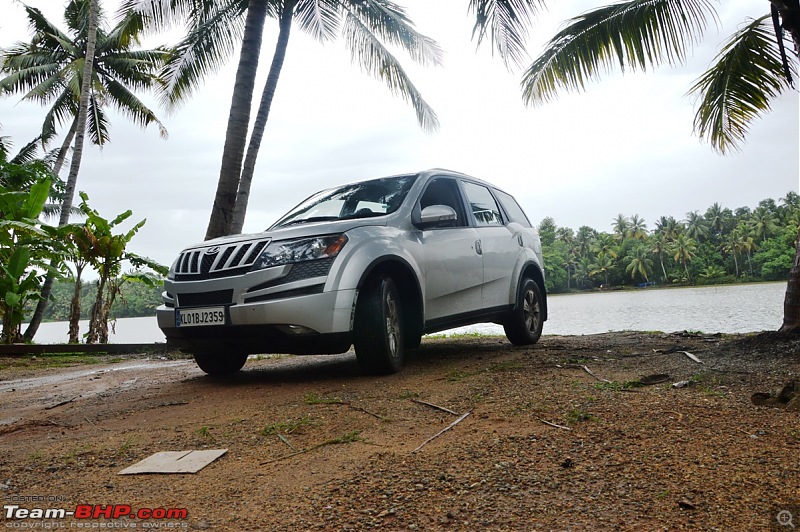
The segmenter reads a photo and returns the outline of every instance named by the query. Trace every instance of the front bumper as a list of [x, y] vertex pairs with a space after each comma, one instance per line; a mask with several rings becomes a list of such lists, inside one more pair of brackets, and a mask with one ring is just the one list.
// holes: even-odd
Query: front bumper
[[189, 352], [211, 352], [223, 349], [254, 354], [280, 353], [297, 354], [311, 354], [340, 353], [348, 350], [352, 341], [351, 334], [353, 314], [357, 290], [342, 290], [250, 303], [226, 305], [226, 325], [176, 327], [176, 309], [162, 305], [157, 310], [158, 325], [164, 333], [169, 344]]

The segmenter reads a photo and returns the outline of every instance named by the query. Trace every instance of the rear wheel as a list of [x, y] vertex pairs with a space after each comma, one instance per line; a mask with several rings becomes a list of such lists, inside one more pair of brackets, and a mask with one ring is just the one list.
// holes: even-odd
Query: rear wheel
[[402, 368], [404, 360], [404, 341], [402, 311], [399, 295], [394, 281], [389, 276], [381, 275], [370, 279], [366, 282], [358, 297], [354, 326], [354, 345], [357, 358], [364, 371], [374, 374], [388, 374], [397, 372]]
[[540, 289], [535, 281], [526, 277], [521, 282], [517, 305], [508, 321], [504, 326], [505, 333], [510, 342], [515, 345], [529, 345], [537, 342], [542, 334], [543, 322], [542, 318], [543, 302]]
[[202, 371], [210, 375], [224, 375], [238, 372], [244, 365], [248, 356], [246, 353], [234, 353], [230, 354], [210, 353], [195, 353], [194, 356], [195, 361]]

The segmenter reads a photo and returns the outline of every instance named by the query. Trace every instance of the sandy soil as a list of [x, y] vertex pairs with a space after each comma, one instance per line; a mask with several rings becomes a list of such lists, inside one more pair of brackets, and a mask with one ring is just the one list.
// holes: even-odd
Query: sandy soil
[[[774, 398], [757, 407], [750, 398], [756, 392], [776, 393], [800, 374], [800, 340], [768, 334], [741, 336], [617, 333], [575, 337], [546, 336], [533, 348], [514, 348], [503, 338], [477, 337], [425, 340], [400, 374], [382, 378], [361, 376], [353, 354], [325, 357], [279, 357], [251, 359], [240, 374], [216, 380], [202, 374], [189, 359], [129, 357], [117, 362], [61, 368], [46, 367], [44, 359], [0, 360], [0, 495], [4, 500], [3, 526], [17, 528], [76, 526], [235, 530], [351, 530], [379, 528], [390, 530], [788, 530], [776, 519], [781, 510], [793, 511], [793, 524], [800, 527], [800, 417], [795, 399], [789, 406]], [[21, 519], [9, 517], [9, 504], [24, 510], [59, 508], [73, 510], [80, 505], [128, 505], [133, 509], [183, 509], [187, 517], [156, 519]], [[119, 476], [119, 471], [155, 453], [193, 449], [227, 449], [227, 454], [195, 474]], [[691, 381], [686, 387], [672, 387], [678, 381]], [[421, 445], [460, 419], [451, 429]]]

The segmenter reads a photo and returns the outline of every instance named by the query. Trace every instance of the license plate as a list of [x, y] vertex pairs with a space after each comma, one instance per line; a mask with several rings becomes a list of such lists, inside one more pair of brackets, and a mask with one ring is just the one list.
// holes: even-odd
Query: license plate
[[204, 326], [215, 325], [225, 325], [225, 307], [207, 307], [205, 308], [183, 309], [176, 309], [175, 317], [176, 321], [176, 327]]

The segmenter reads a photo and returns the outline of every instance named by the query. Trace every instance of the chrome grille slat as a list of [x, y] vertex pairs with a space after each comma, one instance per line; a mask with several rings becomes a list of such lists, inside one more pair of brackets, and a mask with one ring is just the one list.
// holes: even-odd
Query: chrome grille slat
[[176, 274], [185, 280], [224, 276], [228, 271], [231, 275], [240, 273], [244, 269], [249, 268], [257, 259], [263, 249], [269, 244], [270, 239], [255, 241], [242, 242], [218, 246], [209, 246], [205, 248], [183, 252], [177, 261]]

